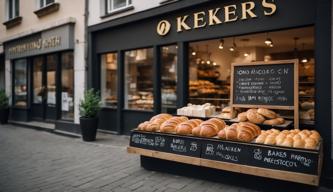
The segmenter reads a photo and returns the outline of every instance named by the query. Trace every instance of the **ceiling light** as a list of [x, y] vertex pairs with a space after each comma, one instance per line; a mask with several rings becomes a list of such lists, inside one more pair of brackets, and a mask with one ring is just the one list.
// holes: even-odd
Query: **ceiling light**
[[244, 57], [248, 57], [249, 55], [246, 51], [244, 54]]
[[268, 46], [271, 44], [272, 44], [272, 40], [269, 38], [267, 38], [264, 43]]
[[219, 48], [221, 51], [224, 47], [224, 40], [222, 39], [220, 41]]
[[213, 65], [216, 66], [218, 64], [215, 62], [213, 62]]
[[209, 64], [212, 62], [208, 60], [207, 59], [206, 63]]
[[235, 51], [236, 47], [237, 47], [235, 42], [235, 38], [233, 38], [233, 45], [228, 49], [232, 52]]
[[303, 57], [301, 61], [303, 63], [307, 63], [308, 61], [309, 60], [305, 57]]
[[192, 56], [195, 56], [196, 54], [196, 52], [194, 50], [192, 53]]
[[270, 47], [274, 47], [273, 41], [269, 46]]

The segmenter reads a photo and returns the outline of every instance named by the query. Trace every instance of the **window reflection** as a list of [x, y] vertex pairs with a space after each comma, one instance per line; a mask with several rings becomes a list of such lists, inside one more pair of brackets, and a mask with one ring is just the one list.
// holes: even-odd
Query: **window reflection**
[[15, 76], [14, 83], [14, 105], [17, 107], [26, 107], [27, 105], [27, 63], [26, 59], [22, 59], [14, 62], [14, 78]]
[[101, 60], [101, 95], [103, 106], [108, 107], [117, 107], [117, 54], [115, 53], [110, 53], [102, 55]]
[[161, 73], [161, 85], [162, 107], [162, 112], [169, 113], [175, 113], [177, 108], [176, 104], [177, 98], [176, 90], [177, 80], [177, 46], [175, 45], [170, 45], [172, 46], [168, 46], [162, 47], [162, 52]]
[[61, 64], [62, 64], [61, 78], [62, 86], [61, 98], [61, 103], [62, 119], [67, 120], [73, 120], [74, 118], [74, 67], [74, 63], [73, 52], [69, 52], [67, 53], [63, 53], [62, 56], [62, 60]]
[[125, 52], [125, 109], [148, 110], [152, 110], [153, 108], [153, 70], [152, 72], [153, 64], [153, 51], [152, 47], [147, 49], [139, 49]]

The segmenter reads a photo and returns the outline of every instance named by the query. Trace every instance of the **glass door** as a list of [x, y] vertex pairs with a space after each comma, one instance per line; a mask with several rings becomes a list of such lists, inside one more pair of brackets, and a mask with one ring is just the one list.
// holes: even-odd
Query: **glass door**
[[45, 79], [44, 74], [45, 76], [44, 70], [45, 72], [44, 65], [44, 61], [43, 57], [35, 57], [32, 62], [32, 84], [33, 82], [32, 89], [32, 107], [31, 105], [32, 111], [32, 118], [38, 120], [43, 120], [45, 117], [45, 90], [46, 92], [45, 85]]
[[36, 120], [56, 120], [57, 116], [57, 105], [56, 82], [57, 60], [57, 54], [42, 56], [36, 57], [32, 59], [32, 84], [33, 82], [32, 91], [32, 118]]

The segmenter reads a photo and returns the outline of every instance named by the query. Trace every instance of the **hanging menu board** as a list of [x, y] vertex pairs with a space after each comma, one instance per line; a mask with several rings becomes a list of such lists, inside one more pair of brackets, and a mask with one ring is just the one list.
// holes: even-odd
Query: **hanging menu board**
[[298, 60], [279, 60], [281, 61], [244, 63], [236, 63], [232, 64], [231, 83], [231, 103], [233, 107], [255, 108], [262, 107], [270, 109], [294, 110], [294, 118], [295, 128], [298, 128]]
[[233, 105], [261, 105], [276, 106], [272, 108], [280, 108], [293, 109], [297, 92], [297, 73], [298, 73], [297, 64], [295, 60], [288, 61], [268, 62], [244, 64], [232, 64], [232, 81], [232, 101]]

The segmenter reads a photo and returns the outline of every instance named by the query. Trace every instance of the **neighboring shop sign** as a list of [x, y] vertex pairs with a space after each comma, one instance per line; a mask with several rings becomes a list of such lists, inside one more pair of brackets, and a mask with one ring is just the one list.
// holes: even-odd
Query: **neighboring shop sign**
[[72, 25], [66, 25], [59, 27], [32, 35], [13, 41], [5, 43], [5, 49], [6, 59], [13, 59], [30, 56], [42, 54], [59, 51], [61, 50], [72, 49], [74, 48], [74, 29]]
[[[234, 22], [240, 20], [244, 20], [257, 18], [260, 14], [256, 11], [260, 10], [257, 7], [259, 2], [252, 1], [249, 1], [238, 4], [233, 4], [202, 11], [198, 12], [188, 15], [180, 16], [176, 18], [176, 29], [177, 33], [185, 31], [218, 25], [225, 23]], [[276, 13], [277, 7], [274, 0], [262, 0], [260, 4], [264, 16], [270, 16]], [[164, 36], [168, 34], [172, 28], [170, 21], [166, 20], [161, 20], [157, 26], [157, 32], [160, 36]]]

